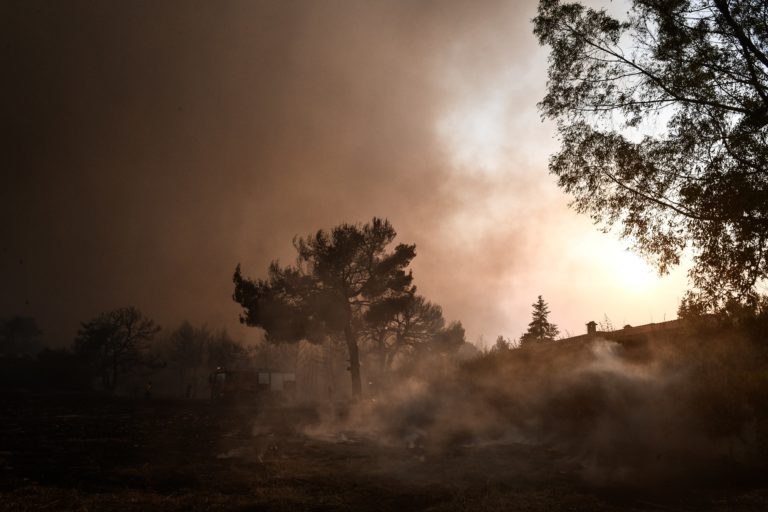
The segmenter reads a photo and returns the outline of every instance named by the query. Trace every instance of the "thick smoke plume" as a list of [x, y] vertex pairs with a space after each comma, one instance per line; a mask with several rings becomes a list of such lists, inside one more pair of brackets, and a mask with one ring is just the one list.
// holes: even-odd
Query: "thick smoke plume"
[[[390, 218], [402, 241], [418, 245], [413, 269], [421, 292], [442, 305], [449, 317], [461, 319], [472, 342], [482, 333], [513, 332], [525, 325], [529, 298], [544, 292], [563, 326], [581, 322], [587, 311], [604, 311], [600, 292], [622, 307], [607, 312], [614, 318], [635, 317], [619, 311], [665, 311], [641, 302], [672, 302], [679, 294], [677, 287], [631, 296], [601, 269], [595, 247], [604, 247], [587, 219], [577, 218], [545, 169], [547, 156], [555, 147], [550, 125], [542, 124], [536, 109], [546, 82], [546, 49], [538, 47], [530, 25], [538, 2], [515, 0], [416, 2], [409, 0], [354, 2], [335, 0], [190, 2], [185, 0], [113, 2], [74, 0], [67, 2], [3, 2], [0, 6], [0, 54], [4, 79], [0, 107], [7, 128], [2, 139], [3, 185], [0, 189], [0, 283], [0, 313], [35, 317], [50, 345], [69, 345], [81, 321], [124, 304], [134, 305], [167, 327], [187, 319], [227, 328], [235, 338], [258, 342], [258, 334], [237, 324], [238, 306], [231, 301], [231, 274], [238, 260], [245, 268], [264, 269], [273, 259], [292, 260], [291, 238], [345, 222], [365, 221], [375, 215]], [[579, 240], [563, 252], [562, 239]], [[568, 291], [562, 290], [563, 275], [569, 275]]]

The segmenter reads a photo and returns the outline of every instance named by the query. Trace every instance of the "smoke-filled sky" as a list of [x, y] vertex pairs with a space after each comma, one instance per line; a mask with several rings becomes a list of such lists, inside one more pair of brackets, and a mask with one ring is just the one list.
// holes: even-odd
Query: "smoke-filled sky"
[[345, 222], [364, 222], [375, 216], [390, 218], [402, 241], [418, 245], [413, 269], [419, 292], [443, 306], [447, 319], [463, 321], [470, 341], [491, 343], [499, 333], [515, 339], [525, 330], [535, 297], [542, 293], [563, 333], [580, 334], [587, 320], [601, 321], [606, 314], [616, 327], [673, 318], [685, 285], [684, 269], [661, 279], [624, 248], [628, 245], [567, 208], [568, 201], [547, 171], [547, 158], [557, 147], [552, 124], [541, 122], [535, 103], [544, 96], [547, 54], [531, 33], [536, 1], [312, 1], [62, 1], [0, 2], [1, 113], [3, 121], [0, 250], [0, 313], [36, 316], [51, 344], [65, 344], [73, 339], [79, 322], [114, 307], [132, 304], [170, 328], [185, 318], [214, 327], [225, 326], [241, 339], [256, 340], [257, 332], [237, 325], [238, 306], [231, 300], [233, 267], [240, 261], [247, 275], [262, 276], [270, 259], [293, 262], [292, 237]]

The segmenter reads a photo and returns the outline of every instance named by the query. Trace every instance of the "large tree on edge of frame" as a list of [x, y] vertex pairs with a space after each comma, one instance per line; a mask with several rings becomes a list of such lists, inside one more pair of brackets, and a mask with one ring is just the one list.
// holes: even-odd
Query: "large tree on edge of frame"
[[607, 228], [617, 224], [643, 255], [656, 263], [662, 273], [678, 263], [686, 246], [695, 257], [689, 276], [693, 288], [686, 300], [716, 311], [731, 300], [754, 301], [756, 283], [768, 275], [765, 247], [768, 236], [768, 70], [768, 3], [763, 0], [634, 0], [627, 21], [619, 21], [602, 11], [556, 0], [540, 0], [533, 31], [541, 44], [550, 46], [547, 94], [539, 105], [543, 117], [557, 121], [561, 147], [548, 164], [561, 187], [573, 197], [573, 206]]
[[340, 335], [346, 340], [353, 393], [359, 396], [361, 392], [361, 383], [358, 332], [366, 311], [377, 302], [413, 292], [412, 273], [406, 269], [415, 255], [415, 245], [398, 244], [391, 252], [387, 250], [397, 234], [388, 220], [374, 219], [365, 225], [342, 224], [329, 231], [321, 230], [304, 238], [296, 237], [294, 243], [298, 256], [296, 265], [281, 267], [277, 261], [270, 265], [267, 279], [252, 280], [243, 277], [238, 264], [233, 278], [235, 287], [233, 299], [243, 307], [244, 311], [240, 318], [242, 323], [263, 328], [271, 342], [297, 342], [303, 339], [313, 342], [322, 342], [327, 336]]

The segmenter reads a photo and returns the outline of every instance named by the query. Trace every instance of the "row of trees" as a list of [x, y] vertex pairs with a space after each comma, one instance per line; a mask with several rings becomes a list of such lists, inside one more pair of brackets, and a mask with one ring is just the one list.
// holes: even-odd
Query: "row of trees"
[[[95, 379], [103, 390], [114, 392], [127, 374], [139, 368], [144, 375], [172, 374], [176, 392], [190, 394], [193, 385], [206, 377], [212, 368], [219, 366], [229, 368], [260, 359], [268, 366], [270, 359], [269, 348], [264, 346], [248, 348], [230, 338], [226, 331], [213, 331], [204, 326], [197, 327], [186, 321], [162, 337], [160, 327], [134, 307], [124, 307], [100, 314], [88, 321], [82, 323], [71, 350], [44, 350], [40, 357], [47, 365], [56, 367], [60, 378], [67, 372], [67, 378], [85, 385]], [[446, 325], [441, 307], [410, 291], [402, 295], [373, 303], [355, 323], [362, 355], [376, 362], [378, 377], [391, 371], [398, 360], [411, 362], [429, 355], [453, 353], [465, 343], [464, 329], [458, 321]], [[0, 355], [35, 355], [42, 349], [42, 332], [32, 318], [12, 317], [0, 323]], [[552, 340], [557, 334], [557, 328], [547, 321], [548, 308], [539, 296], [528, 332], [521, 337], [521, 343]], [[496, 348], [510, 348], [509, 342], [500, 337]]]
[[[281, 266], [277, 261], [269, 266], [267, 278], [254, 280], [243, 277], [239, 264], [234, 275], [234, 299], [244, 308], [240, 320], [245, 324], [262, 328], [269, 343], [295, 343], [305, 340], [311, 343], [340, 342], [346, 346], [353, 393], [358, 396], [362, 391], [361, 356], [374, 358], [379, 376], [392, 370], [398, 360], [409, 356], [442, 355], [454, 353], [466, 344], [464, 328], [460, 322], [447, 323], [440, 306], [417, 294], [409, 266], [416, 254], [414, 245], [400, 244], [390, 249], [397, 233], [387, 220], [376, 218], [364, 225], [345, 224], [293, 241], [298, 255], [296, 265]], [[115, 391], [122, 375], [138, 366], [159, 368], [170, 363], [177, 369], [180, 381], [188, 381], [190, 373], [199, 372], [201, 367], [226, 366], [247, 358], [247, 351], [223, 332], [213, 333], [204, 327], [195, 327], [186, 321], [151, 351], [151, 344], [161, 329], [155, 322], [133, 307], [125, 307], [103, 313], [81, 324], [72, 352], [97, 375], [104, 389]], [[522, 344], [555, 339], [558, 328], [547, 321], [548, 309], [541, 295], [534, 307], [533, 320], [520, 340]], [[9, 345], [22, 334], [39, 338], [40, 332], [21, 321], [7, 323], [8, 332], [0, 340]]]
[[[50, 361], [70, 362], [70, 366], [95, 376], [104, 390], [114, 391], [124, 375], [137, 368], [152, 370], [166, 369], [176, 375], [180, 390], [206, 375], [214, 366], [231, 367], [259, 357], [265, 359], [256, 347], [249, 349], [230, 338], [226, 331], [213, 331], [204, 326], [197, 327], [186, 321], [165, 336], [159, 336], [160, 327], [134, 307], [124, 307], [100, 314], [81, 325], [71, 351], [46, 351], [43, 357]], [[400, 297], [377, 302], [366, 311], [358, 333], [362, 352], [376, 361], [379, 375], [390, 372], [398, 359], [416, 358], [432, 354], [448, 354], [454, 352], [465, 343], [464, 329], [458, 321], [446, 326], [441, 307], [414, 293], [407, 293]], [[11, 317], [0, 324], [0, 354], [30, 355], [38, 353], [42, 347], [42, 332], [33, 318]], [[521, 344], [553, 340], [557, 335], [557, 327], [547, 321], [549, 310], [540, 296], [533, 308], [533, 319], [527, 331], [520, 338]], [[497, 349], [512, 347], [510, 342], [500, 337], [496, 344]]]
[[82, 323], [73, 346], [74, 355], [84, 359], [91, 370], [100, 377], [101, 387], [112, 392], [117, 388], [120, 377], [133, 369], [142, 368], [150, 373], [168, 368], [176, 374], [176, 380], [183, 386], [190, 386], [201, 374], [206, 378], [211, 369], [218, 366], [229, 367], [247, 361], [252, 354], [243, 344], [233, 340], [225, 330], [213, 331], [205, 326], [197, 327], [186, 321], [162, 338], [157, 336], [161, 329], [151, 318], [145, 317], [136, 307], [123, 307], [101, 314], [89, 321]]
[[[205, 326], [197, 327], [185, 321], [177, 328], [163, 335], [157, 323], [134, 307], [123, 307], [100, 314], [81, 324], [71, 348], [55, 349], [44, 348], [42, 332], [34, 318], [15, 316], [0, 321], [0, 350], [6, 372], [11, 368], [19, 376], [4, 375], [9, 384], [16, 380], [25, 385], [57, 385], [82, 389], [97, 381], [100, 388], [113, 393], [125, 380], [126, 375], [138, 371], [146, 378], [163, 377], [167, 385], [173, 386], [175, 395], [197, 381], [206, 379], [211, 368], [244, 365], [251, 359], [259, 356], [258, 351], [232, 339], [225, 330], [212, 331]], [[35, 379], [46, 381], [36, 383]]]
[[[295, 343], [304, 340], [314, 343], [322, 343], [328, 340], [342, 340], [346, 345], [354, 395], [359, 395], [362, 389], [361, 368], [361, 349], [375, 356], [379, 373], [390, 371], [400, 356], [454, 353], [466, 343], [464, 329], [459, 321], [446, 325], [441, 307], [416, 293], [412, 273], [408, 267], [416, 254], [414, 245], [399, 244], [389, 249], [397, 234], [389, 221], [373, 217], [372, 222], [361, 225], [343, 224], [329, 231], [319, 230], [314, 235], [293, 239], [298, 261], [293, 265], [282, 266], [276, 261], [269, 265], [267, 279], [251, 279], [243, 276], [240, 264], [235, 269], [233, 299], [243, 307], [240, 322], [264, 329], [267, 340], [273, 343]], [[521, 344], [551, 341], [559, 335], [558, 327], [548, 321], [549, 309], [540, 295], [533, 307], [533, 319], [520, 340]]]

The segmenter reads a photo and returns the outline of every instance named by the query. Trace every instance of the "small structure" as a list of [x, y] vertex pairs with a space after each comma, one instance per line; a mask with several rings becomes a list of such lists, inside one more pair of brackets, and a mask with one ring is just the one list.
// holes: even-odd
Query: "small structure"
[[559, 341], [568, 342], [587, 341], [596, 338], [601, 338], [621, 343], [630, 342], [646, 341], [650, 337], [662, 334], [667, 335], [677, 333], [685, 327], [684, 321], [679, 319], [656, 323], [652, 323], [634, 327], [630, 325], [625, 325], [623, 329], [607, 331], [597, 331], [597, 322], [591, 321], [586, 323], [587, 333], [563, 339]]
[[227, 369], [218, 368], [210, 374], [209, 380], [212, 401], [235, 401], [249, 403], [257, 403], [267, 401], [284, 400], [293, 396], [296, 385], [296, 377], [294, 372], [281, 372], [265, 369], [225, 370]]

